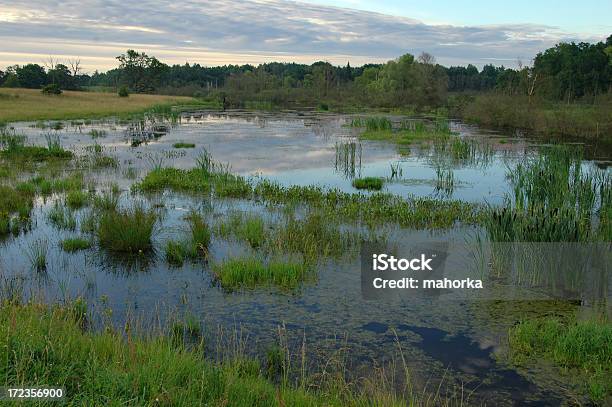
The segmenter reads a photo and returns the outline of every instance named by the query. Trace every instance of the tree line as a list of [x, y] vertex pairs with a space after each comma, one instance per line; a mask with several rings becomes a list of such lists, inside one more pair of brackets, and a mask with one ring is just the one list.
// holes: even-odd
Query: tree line
[[90, 75], [81, 72], [79, 61], [68, 61], [67, 65], [51, 60], [43, 66], [35, 63], [11, 66], [0, 72], [0, 86], [11, 87], [40, 88], [49, 84], [56, 84], [65, 90], [99, 87], [118, 88], [125, 85], [133, 92], [152, 92], [198, 96], [216, 95], [237, 105], [243, 101], [267, 101], [274, 104], [309, 103], [324, 101], [347, 101], [362, 105], [391, 106], [413, 105], [435, 107], [444, 103], [449, 92], [481, 92], [493, 90], [507, 94], [568, 101], [609, 92], [612, 86], [612, 34], [605, 42], [591, 43], [562, 43], [537, 54], [531, 67], [520, 65], [515, 69], [486, 65], [480, 70], [473, 65], [445, 67], [437, 63], [431, 55], [424, 53], [417, 57], [407, 54], [384, 64], [368, 64], [360, 67], [334, 66], [327, 62], [316, 62], [310, 65], [293, 63], [267, 63], [259, 65], [232, 65], [205, 67], [198, 64], [168, 65], [145, 53], [131, 50], [117, 57], [118, 67], [105, 72], [95, 72]]

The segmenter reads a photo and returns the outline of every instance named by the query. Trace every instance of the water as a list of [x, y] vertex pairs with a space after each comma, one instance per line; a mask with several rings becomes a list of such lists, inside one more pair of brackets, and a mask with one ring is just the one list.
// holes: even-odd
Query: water
[[[358, 130], [344, 126], [350, 118], [334, 115], [275, 114], [236, 112], [224, 114], [197, 112], [185, 115], [159, 137], [134, 147], [125, 123], [100, 122], [50, 131], [59, 135], [63, 146], [81, 155], [95, 142], [103, 146], [104, 152], [117, 158], [120, 167], [86, 172], [86, 178], [94, 180], [101, 187], [112, 180], [123, 189], [122, 203], [140, 199], [151, 204], [163, 202], [163, 217], [154, 236], [157, 254], [133, 259], [118, 258], [95, 248], [71, 255], [58, 249], [59, 241], [76, 233], [57, 230], [46, 219], [46, 214], [60, 195], [39, 200], [33, 214], [33, 231], [4, 241], [0, 249], [0, 270], [5, 277], [19, 277], [28, 292], [51, 301], [83, 296], [92, 307], [113, 309], [113, 321], [120, 324], [128, 312], [149, 321], [190, 312], [202, 321], [205, 334], [214, 337], [218, 329], [241, 331], [248, 340], [250, 352], [261, 353], [278, 340], [278, 326], [284, 326], [292, 344], [298, 346], [304, 338], [312, 355], [330, 355], [341, 346], [348, 346], [355, 372], [376, 361], [392, 360], [400, 344], [416, 381], [434, 391], [441, 380], [446, 388], [461, 386], [473, 393], [470, 401], [509, 404], [557, 405], [560, 398], [552, 391], [557, 386], [537, 384], [496, 360], [505, 348], [502, 339], [507, 327], [492, 314], [483, 316], [480, 304], [425, 298], [406, 298], [398, 302], [381, 303], [362, 300], [360, 289], [360, 267], [358, 254], [349, 254], [338, 260], [324, 260], [318, 267], [317, 281], [305, 283], [297, 292], [289, 293], [270, 288], [228, 292], [216, 285], [209, 264], [248, 251], [243, 244], [212, 237], [210, 263], [186, 263], [180, 268], [169, 266], [163, 257], [163, 242], [184, 233], [182, 218], [191, 207], [207, 211], [208, 219], [219, 220], [231, 210], [249, 210], [276, 216], [259, 204], [234, 200], [212, 201], [167, 192], [157, 197], [129, 196], [129, 186], [144, 175], [155, 163], [182, 168], [192, 168], [203, 147], [218, 161], [229, 163], [234, 172], [257, 179], [267, 178], [285, 185], [318, 185], [354, 192], [351, 182], [355, 176], [375, 176], [387, 178], [384, 191], [406, 197], [415, 196], [498, 204], [509, 190], [506, 175], [509, 166], [526, 155], [536, 153], [540, 141], [483, 132], [456, 122], [452, 128], [473, 145], [469, 160], [456, 160], [423, 144], [407, 151], [389, 143], [359, 141]], [[460, 226], [448, 231], [413, 231], [389, 227], [387, 232], [391, 240], [432, 238], [461, 242], [478, 231], [471, 227]], [[33, 241], [43, 238], [49, 242], [48, 271], [43, 276], [32, 272], [25, 251]], [[26, 134], [30, 143], [44, 145], [47, 131], [32, 127], [32, 123], [17, 123], [16, 130]], [[454, 184], [450, 191], [437, 188], [436, 168], [453, 172]], [[586, 162], [585, 166], [608, 166], [606, 154]], [[196, 149], [172, 149], [175, 142], [196, 143]], [[106, 131], [105, 136], [94, 139], [87, 133], [93, 128]], [[86, 209], [76, 213], [81, 218]]]

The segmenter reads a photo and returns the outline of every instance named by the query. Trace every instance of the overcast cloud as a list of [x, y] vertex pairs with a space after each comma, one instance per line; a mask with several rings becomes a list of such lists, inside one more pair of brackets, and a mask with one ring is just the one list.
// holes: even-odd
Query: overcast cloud
[[427, 25], [417, 20], [369, 12], [282, 0], [189, 0], [171, 3], [158, 0], [123, 1], [111, 0], [14, 1], [0, 0], [0, 66], [28, 62], [41, 62], [50, 55], [61, 58], [80, 57], [87, 71], [116, 67], [115, 56], [130, 48], [146, 51], [167, 63], [197, 62], [204, 65], [216, 65], [230, 63], [258, 63], [276, 60], [306, 62], [327, 60], [333, 63], [358, 65], [367, 62], [382, 62], [408, 52], [414, 54], [426, 51], [434, 55], [441, 64], [454, 65], [472, 63], [478, 66], [488, 63], [513, 67], [519, 57], [527, 64], [537, 52], [562, 40], [598, 41], [602, 39], [563, 32], [555, 27], [533, 24], [473, 26]]

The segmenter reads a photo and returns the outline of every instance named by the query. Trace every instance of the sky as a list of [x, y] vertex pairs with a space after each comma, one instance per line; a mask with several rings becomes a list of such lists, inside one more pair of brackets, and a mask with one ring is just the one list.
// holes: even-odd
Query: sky
[[79, 58], [85, 73], [117, 67], [116, 57], [128, 49], [142, 50], [168, 64], [191, 62], [207, 66], [284, 61], [307, 63], [323, 60], [339, 65], [387, 61], [406, 53], [417, 54], [428, 51], [440, 63], [448, 66], [473, 64], [479, 67], [489, 63], [513, 67], [520, 61], [528, 65], [536, 53], [561, 41], [601, 41], [612, 33], [612, 1], [583, 0], [579, 2], [539, 0], [488, 1], [338, 0], [291, 1], [287, 0], [185, 0], [177, 1], [147, 0], [134, 1], [120, 0], [0, 0], [0, 67], [31, 62], [42, 64], [51, 57], [64, 63]]

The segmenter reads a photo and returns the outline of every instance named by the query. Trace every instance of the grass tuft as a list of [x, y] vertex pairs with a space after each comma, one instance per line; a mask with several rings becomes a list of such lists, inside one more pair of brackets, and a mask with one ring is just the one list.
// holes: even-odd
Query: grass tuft
[[365, 177], [363, 178], [357, 178], [353, 180], [352, 184], [355, 188], [359, 189], [374, 190], [381, 190], [384, 182], [382, 178], [372, 177]]
[[136, 206], [125, 210], [107, 211], [103, 213], [98, 226], [97, 235], [101, 246], [111, 251], [127, 253], [141, 253], [152, 249], [152, 235], [156, 219], [156, 214], [152, 211], [148, 211], [140, 206]]
[[76, 251], [89, 249], [92, 246], [90, 241], [86, 239], [76, 237], [78, 238], [70, 238], [62, 240], [60, 243], [62, 249], [67, 252], [76, 252]]

